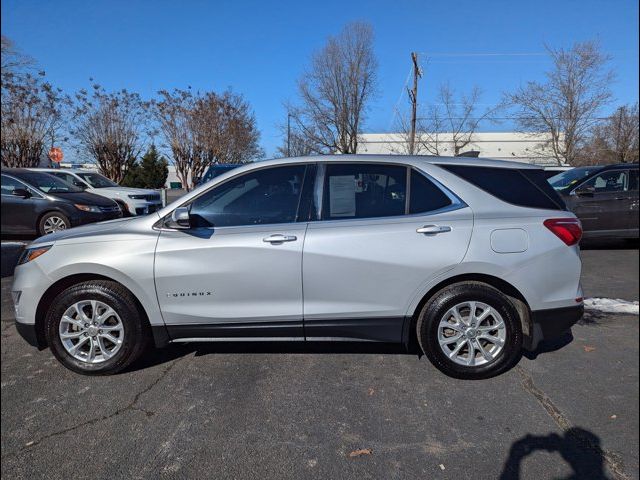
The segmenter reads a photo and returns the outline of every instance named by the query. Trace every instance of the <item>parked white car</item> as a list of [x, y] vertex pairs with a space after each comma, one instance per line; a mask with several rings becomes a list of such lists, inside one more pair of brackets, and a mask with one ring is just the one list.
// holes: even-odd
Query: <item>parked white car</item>
[[102, 175], [94, 171], [82, 169], [70, 169], [34, 168], [30, 170], [42, 171], [55, 176], [88, 192], [112, 199], [120, 206], [124, 214], [132, 216], [143, 215], [154, 212], [162, 208], [162, 203], [160, 195], [158, 191], [151, 189], [132, 188], [119, 185]]

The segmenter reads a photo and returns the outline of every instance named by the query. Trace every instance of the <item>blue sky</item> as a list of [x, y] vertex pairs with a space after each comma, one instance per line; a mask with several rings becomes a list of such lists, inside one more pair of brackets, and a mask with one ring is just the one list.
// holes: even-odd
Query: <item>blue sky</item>
[[425, 52], [424, 79], [421, 84], [421, 103], [431, 103], [437, 86], [446, 80], [459, 91], [467, 91], [476, 84], [484, 91], [481, 102], [491, 104], [499, 101], [502, 92], [529, 80], [540, 79], [549, 62], [545, 56], [441, 56], [428, 54], [543, 53], [543, 43], [558, 47], [595, 37], [612, 57], [611, 66], [618, 75], [612, 91], [618, 104], [638, 101], [638, 2], [634, 0], [524, 1], [343, 1], [212, 1], [116, 0], [68, 1], [2, 0], [2, 33], [13, 39], [20, 48], [37, 60], [53, 83], [70, 92], [88, 86], [90, 76], [109, 89], [128, 88], [150, 98], [159, 90], [176, 87], [221, 90], [229, 87], [245, 96], [254, 109], [267, 155], [272, 155], [282, 140], [277, 125], [285, 120], [284, 101], [295, 100], [296, 81], [307, 64], [311, 53], [322, 46], [327, 36], [336, 33], [350, 20], [370, 21], [376, 32], [375, 47], [379, 62], [379, 94], [371, 106], [365, 132], [390, 131], [392, 116], [409, 72], [411, 51]]

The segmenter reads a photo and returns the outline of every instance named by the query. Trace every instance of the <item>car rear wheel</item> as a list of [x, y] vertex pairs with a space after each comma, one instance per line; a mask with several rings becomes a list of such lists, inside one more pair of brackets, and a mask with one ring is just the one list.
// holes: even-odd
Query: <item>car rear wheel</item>
[[59, 212], [49, 212], [42, 216], [38, 224], [38, 231], [40, 235], [44, 235], [67, 229], [71, 226], [69, 219], [63, 214]]
[[417, 324], [417, 335], [420, 346], [431, 362], [442, 372], [455, 378], [470, 379], [480, 379], [495, 376], [512, 367], [519, 358], [522, 346], [522, 330], [518, 312], [508, 297], [495, 288], [481, 282], [462, 282], [442, 289], [426, 303], [420, 313]]
[[59, 294], [52, 303], [46, 317], [46, 327], [47, 342], [56, 358], [66, 367], [75, 372], [90, 375], [102, 375], [116, 373], [124, 369], [139, 357], [148, 343], [149, 335], [147, 323], [138, 310], [135, 299], [130, 292], [116, 282], [108, 281], [88, 281], [71, 286]]

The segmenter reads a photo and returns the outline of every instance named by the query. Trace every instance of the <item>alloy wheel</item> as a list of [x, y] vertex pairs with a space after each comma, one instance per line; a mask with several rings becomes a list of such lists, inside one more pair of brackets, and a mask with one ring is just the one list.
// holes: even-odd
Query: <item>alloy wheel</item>
[[85, 300], [73, 304], [66, 310], [61, 319], [59, 329], [59, 336], [65, 350], [74, 358], [81, 361], [94, 364], [106, 361], [113, 357], [121, 348], [124, 340], [124, 327], [120, 318], [113, 308], [103, 302], [95, 300]]
[[438, 326], [438, 342], [442, 350], [451, 361], [464, 366], [478, 366], [493, 362], [502, 351], [507, 339], [507, 333], [504, 320], [498, 311], [485, 303], [477, 301], [468, 301], [460, 303], [449, 309], [441, 319]]

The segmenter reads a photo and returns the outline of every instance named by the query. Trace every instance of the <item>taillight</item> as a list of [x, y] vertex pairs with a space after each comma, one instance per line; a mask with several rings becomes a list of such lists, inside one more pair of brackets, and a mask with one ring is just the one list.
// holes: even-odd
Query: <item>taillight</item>
[[577, 244], [580, 240], [583, 232], [580, 221], [576, 218], [557, 218], [555, 219], [548, 219], [543, 222], [545, 226], [566, 244], [570, 246]]

